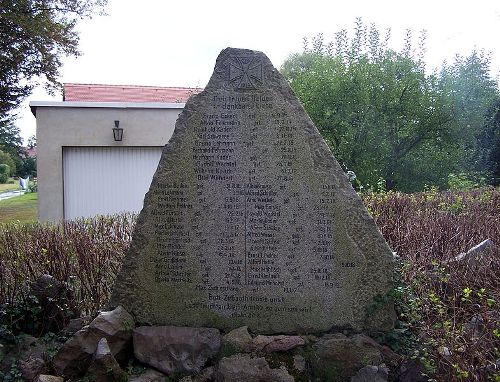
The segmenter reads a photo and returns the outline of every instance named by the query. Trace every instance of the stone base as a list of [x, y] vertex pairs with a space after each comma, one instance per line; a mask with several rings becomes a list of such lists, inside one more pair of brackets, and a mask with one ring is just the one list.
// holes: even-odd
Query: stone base
[[[315, 335], [287, 335], [283, 334], [270, 336], [251, 334], [246, 326], [235, 329], [227, 333], [221, 333], [219, 329], [165, 326], [136, 326], [131, 317], [123, 308], [119, 307], [111, 312], [103, 312], [91, 323], [75, 333], [59, 351], [49, 369], [59, 370], [57, 377], [75, 380], [82, 378], [104, 381], [112, 370], [114, 376], [137, 382], [152, 382], [165, 380], [186, 382], [257, 381], [263, 382], [322, 381], [388, 381], [419, 381], [414, 378], [406, 379], [402, 365], [405, 359], [387, 347], [378, 343], [365, 333], [350, 334], [335, 332], [320, 333]], [[127, 359], [113, 358], [127, 348], [131, 349]], [[30, 374], [28, 381], [34, 381], [47, 376], [40, 376], [41, 372]]]

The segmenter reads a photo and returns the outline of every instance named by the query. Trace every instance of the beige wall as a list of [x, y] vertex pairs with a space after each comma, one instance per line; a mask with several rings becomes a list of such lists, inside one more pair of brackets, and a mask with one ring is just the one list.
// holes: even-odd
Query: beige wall
[[[62, 152], [64, 146], [162, 146], [167, 143], [173, 132], [176, 120], [184, 104], [148, 104], [141, 107], [131, 104], [117, 104], [112, 108], [110, 104], [100, 107], [88, 107], [90, 104], [78, 103], [78, 107], [69, 107], [69, 102], [50, 103], [32, 102], [31, 107], [36, 112], [37, 130], [37, 166], [38, 188], [38, 215], [40, 221], [57, 221], [64, 218], [63, 175]], [[120, 120], [120, 126], [124, 129], [123, 142], [114, 142], [112, 131], [115, 120]]]

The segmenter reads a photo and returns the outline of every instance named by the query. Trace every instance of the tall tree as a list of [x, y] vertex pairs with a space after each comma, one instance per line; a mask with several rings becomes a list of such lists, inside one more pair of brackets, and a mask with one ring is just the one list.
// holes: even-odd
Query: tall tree
[[67, 55], [78, 56], [80, 53], [78, 49], [78, 34], [75, 29], [77, 22], [82, 19], [91, 17], [95, 12], [102, 12], [108, 0], [0, 0], [0, 117], [5, 118], [7, 114], [12, 112], [32, 90], [34, 86], [43, 82], [49, 91], [57, 86], [62, 57]]
[[457, 55], [451, 65], [444, 64], [440, 73], [440, 82], [450, 101], [454, 122], [458, 130], [464, 151], [460, 166], [463, 172], [475, 176], [491, 176], [492, 166], [492, 159], [491, 155], [495, 145], [495, 131], [498, 127], [495, 122], [498, 106], [499, 95], [497, 82], [490, 76], [490, 57], [483, 52], [473, 51], [470, 55], [466, 56]]
[[375, 185], [381, 177], [386, 181], [388, 187], [409, 191], [421, 189], [425, 184], [446, 184], [448, 173], [455, 171], [455, 164], [460, 154], [460, 147], [456, 145], [450, 104], [435, 75], [427, 75], [423, 61], [425, 34], [421, 35], [419, 48], [413, 49], [411, 32], [408, 32], [404, 49], [399, 53], [387, 47], [390, 31], [382, 34], [373, 26], [367, 26], [358, 18], [351, 39], [345, 29], [337, 33], [335, 43], [326, 44], [321, 35], [315, 37], [310, 44], [306, 44], [303, 53], [291, 56], [283, 65], [282, 71], [338, 159], [345, 169], [354, 171], [363, 184]]
[[485, 125], [481, 135], [479, 137], [480, 145], [486, 154], [487, 156], [486, 164], [487, 166], [485, 170], [489, 177], [490, 183], [496, 186], [500, 185], [500, 96], [498, 96], [496, 100], [493, 101], [486, 115]]
[[0, 151], [11, 158], [12, 162], [5, 161], [3, 162], [9, 165], [12, 175], [17, 175], [17, 170], [21, 168], [24, 156], [24, 149], [22, 146], [22, 141], [19, 128], [14, 125], [12, 118], [6, 118], [2, 119], [0, 116]]

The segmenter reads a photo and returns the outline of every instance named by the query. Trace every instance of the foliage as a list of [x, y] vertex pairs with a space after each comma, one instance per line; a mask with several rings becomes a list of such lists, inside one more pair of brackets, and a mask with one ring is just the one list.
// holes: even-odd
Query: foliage
[[37, 181], [36, 179], [34, 180], [30, 180], [28, 183], [28, 188], [27, 192], [32, 193], [37, 193]]
[[486, 119], [484, 128], [479, 137], [481, 141], [486, 143], [486, 149], [484, 154], [485, 158], [486, 166], [485, 170], [491, 178], [491, 183], [494, 185], [500, 185], [500, 97], [492, 103], [492, 104], [486, 113]]
[[68, 305], [66, 299], [52, 300], [47, 305], [47, 301], [41, 302], [32, 293], [27, 293], [26, 295], [22, 295], [20, 299], [13, 304], [5, 303], [0, 306], [0, 321], [8, 331], [15, 335], [22, 333], [36, 336], [40, 336], [48, 333], [52, 331], [60, 331], [69, 323], [69, 319], [77, 317], [78, 312], [75, 306]]
[[109, 297], [110, 290], [124, 254], [130, 242], [134, 216], [128, 215], [119, 215], [110, 217], [99, 217], [92, 219], [69, 221], [59, 224], [43, 224], [39, 223], [30, 225], [14, 224], [0, 225], [0, 303], [15, 306], [29, 297], [29, 284], [44, 274], [49, 274], [72, 289], [73, 293], [69, 305], [72, 310], [94, 315], [102, 307]]
[[14, 359], [11, 364], [11, 366], [9, 370], [5, 373], [0, 371], [0, 377], [2, 381], [9, 382], [19, 382], [23, 381], [22, 374], [22, 373], [17, 364], [17, 360]]
[[458, 57], [452, 66], [444, 66], [441, 72], [428, 74], [424, 62], [426, 35], [422, 32], [415, 49], [411, 30], [407, 32], [404, 48], [400, 52], [389, 49], [390, 30], [384, 35], [373, 25], [367, 26], [358, 18], [351, 39], [346, 29], [336, 33], [334, 43], [326, 43], [321, 33], [310, 41], [305, 39], [304, 52], [288, 57], [281, 70], [344, 169], [354, 171], [360, 184], [365, 188], [373, 188], [379, 179], [384, 179], [388, 190], [421, 191], [427, 183], [447, 188], [449, 174], [491, 171], [491, 163], [495, 145], [489, 138], [496, 126], [491, 121], [498, 109], [491, 106], [498, 95], [497, 83], [489, 77], [489, 60], [475, 52], [468, 57]]
[[[36, 158], [29, 158], [23, 146], [22, 148], [22, 140], [19, 134], [20, 134], [19, 128], [15, 126], [12, 117], [2, 120], [2, 116], [0, 114], [0, 163], [7, 163], [11, 168], [11, 175], [16, 175], [24, 178], [27, 176], [36, 176]], [[8, 159], [4, 158], [8, 155]]]
[[[401, 351], [412, 350], [410, 354], [424, 365], [428, 374], [437, 380], [448, 381], [475, 380], [479, 381], [497, 378], [494, 366], [499, 357], [500, 341], [500, 286], [498, 282], [500, 267], [500, 248], [496, 248], [484, 262], [476, 266], [454, 260], [456, 256], [487, 238], [500, 244], [500, 225], [498, 214], [500, 207], [500, 189], [493, 188], [440, 192], [433, 186], [424, 192], [410, 195], [388, 191], [363, 195], [365, 204], [388, 242], [400, 257], [400, 280], [394, 292], [398, 306], [399, 321], [396, 331], [387, 335], [386, 341]], [[130, 216], [105, 217], [53, 225], [34, 224], [28, 227], [17, 224], [0, 226], [0, 302], [9, 304], [22, 303], [28, 296], [28, 284], [46, 272], [71, 286], [74, 293], [70, 305], [81, 311], [93, 314], [107, 302], [111, 286], [130, 242], [134, 219]], [[383, 182], [379, 182], [379, 189], [384, 190]], [[324, 373], [335, 372], [329, 369]]]
[[481, 186], [485, 186], [485, 178], [480, 176], [475, 178], [470, 172], [469, 174], [465, 173], [455, 174], [452, 173], [448, 175], [448, 186], [450, 190], [470, 190]]
[[499, 125], [494, 116], [498, 113], [500, 98], [497, 82], [490, 77], [490, 57], [484, 52], [473, 51], [470, 55], [466, 56], [457, 55], [454, 61], [451, 65], [444, 64], [439, 75], [439, 79], [441, 86], [446, 93], [452, 108], [453, 120], [457, 130], [458, 137], [463, 147], [464, 154], [461, 159], [460, 164], [463, 171], [470, 173], [492, 173], [493, 167], [491, 154], [495, 147], [495, 141], [493, 137], [495, 130]]
[[7, 153], [0, 150], [0, 164], [6, 165], [8, 167], [9, 171], [7, 173], [5, 172], [1, 172], [7, 174], [9, 176], [13, 175], [14, 172], [15, 174], [16, 165], [10, 154]]
[[36, 135], [33, 135], [28, 138], [27, 147], [31, 149], [32, 148], [36, 147], [37, 145]]
[[0, 112], [0, 149], [1, 149], [7, 152], [11, 155], [16, 155], [19, 149], [22, 145], [22, 140], [20, 136], [20, 132], [19, 128], [14, 125], [14, 121], [13, 117], [3, 116]]
[[34, 157], [28, 157], [23, 159], [22, 164], [17, 173], [18, 176], [23, 178], [30, 177], [36, 177], [37, 175], [36, 158]]
[[0, 50], [2, 54], [0, 60], [0, 115], [6, 115], [17, 107], [40, 81], [45, 80], [48, 89], [53, 89], [57, 84], [62, 57], [67, 55], [78, 56], [78, 34], [75, 29], [78, 20], [91, 17], [95, 11], [101, 12], [108, 0], [0, 0]]
[[7, 164], [1, 163], [0, 166], [0, 183], [7, 183], [8, 179], [9, 179], [10, 169], [10, 168]]
[[454, 260], [456, 256], [489, 237], [494, 243], [500, 243], [500, 223], [497, 216], [500, 206], [500, 190], [491, 188], [439, 193], [435, 187], [423, 193], [408, 195], [393, 192], [364, 195], [364, 201], [390, 246], [398, 253], [402, 262], [401, 272], [402, 292], [399, 301], [399, 317], [401, 326], [418, 337], [420, 346], [415, 346], [413, 356], [421, 361], [437, 380], [449, 381], [494, 379], [496, 371], [495, 365], [500, 347], [500, 311], [498, 304], [500, 297], [500, 287], [497, 274], [500, 270], [500, 247], [496, 247], [483, 261], [476, 264]]

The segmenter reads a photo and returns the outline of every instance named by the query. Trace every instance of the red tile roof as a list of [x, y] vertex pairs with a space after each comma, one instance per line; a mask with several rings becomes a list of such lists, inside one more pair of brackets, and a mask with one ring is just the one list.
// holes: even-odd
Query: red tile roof
[[63, 101], [98, 102], [150, 102], [173, 103], [185, 103], [189, 97], [202, 91], [203, 89], [199, 88], [165, 87], [122, 85], [84, 84], [64, 83]]

